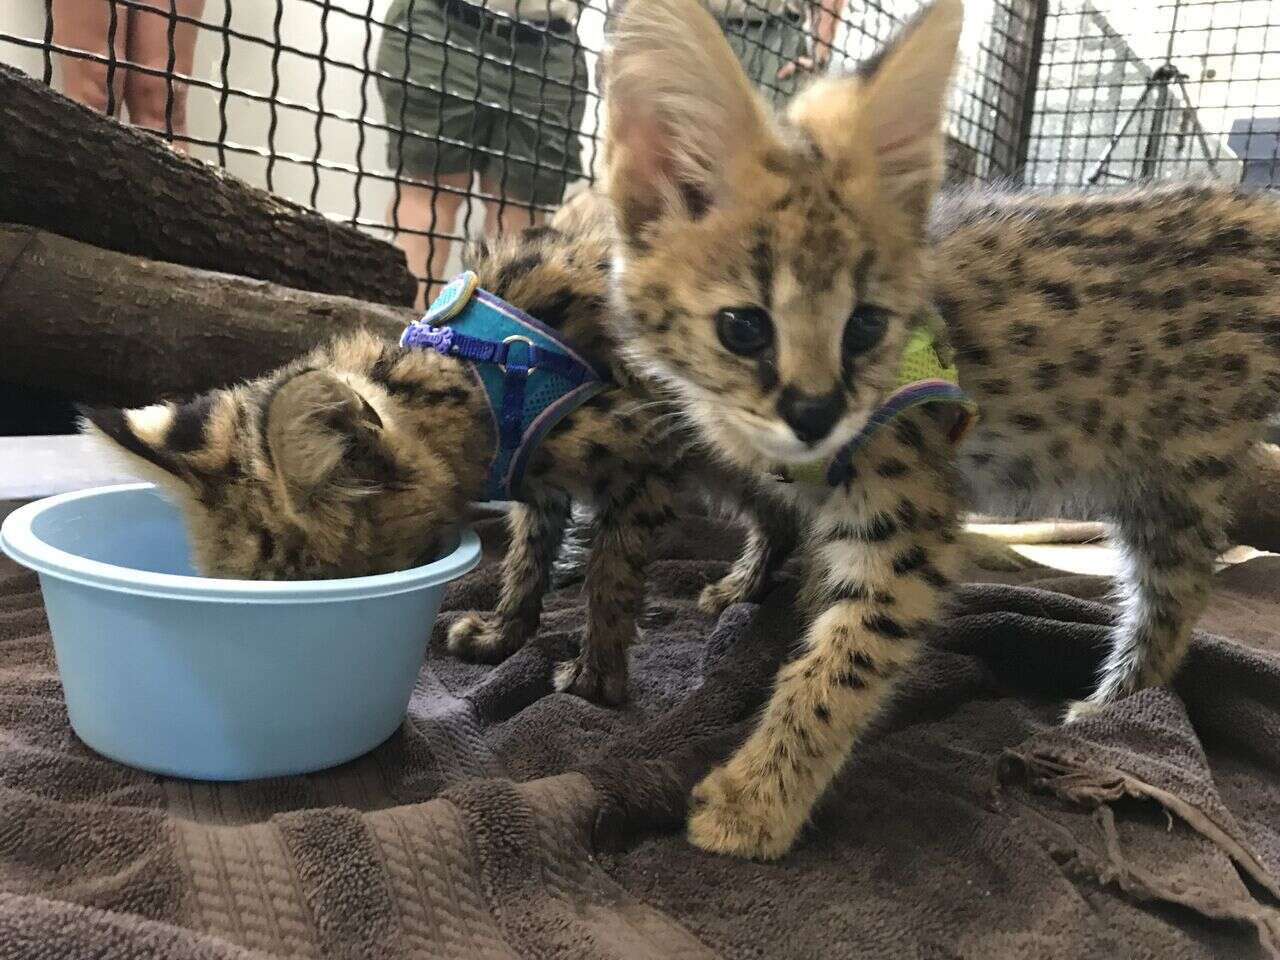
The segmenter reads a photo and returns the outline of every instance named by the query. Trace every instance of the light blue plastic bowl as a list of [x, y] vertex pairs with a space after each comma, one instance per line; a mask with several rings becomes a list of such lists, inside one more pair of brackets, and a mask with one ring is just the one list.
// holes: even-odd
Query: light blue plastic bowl
[[339, 580], [278, 582], [212, 579], [195, 576], [179, 511], [150, 484], [131, 484], [55, 496], [19, 508], [0, 526], [0, 547], [39, 575], [72, 728], [85, 743], [108, 758], [156, 773], [202, 780], [241, 780], [304, 773], [336, 765], [365, 753], [393, 734], [402, 721], [447, 582], [477, 566], [481, 548], [475, 531], [462, 529], [445, 555], [430, 564], [391, 574]]

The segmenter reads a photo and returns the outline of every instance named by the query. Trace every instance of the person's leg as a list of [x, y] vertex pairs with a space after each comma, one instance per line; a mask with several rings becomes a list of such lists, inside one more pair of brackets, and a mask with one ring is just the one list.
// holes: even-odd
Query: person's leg
[[419, 279], [419, 293], [415, 306], [421, 310], [430, 302], [435, 286], [442, 284], [451, 246], [450, 237], [455, 229], [458, 211], [471, 183], [471, 173], [441, 174], [435, 178], [436, 187], [404, 183], [400, 183], [398, 200], [393, 196], [388, 213], [388, 220], [396, 231], [394, 242], [405, 254], [409, 269]]
[[[107, 57], [113, 5], [111, 0], [52, 0], [53, 40], [56, 45]], [[110, 71], [107, 64], [70, 55], [59, 57], [63, 94], [99, 112], [106, 112], [109, 105], [117, 115], [122, 105], [125, 73], [121, 64]], [[117, 61], [124, 61], [130, 8], [115, 3], [114, 49]], [[112, 73], [115, 97], [108, 97], [108, 72]]]
[[501, 181], [485, 176], [480, 179], [480, 188], [483, 195], [500, 198], [485, 203], [485, 235], [490, 236], [524, 229], [542, 223], [545, 218], [545, 212], [529, 206], [509, 196], [503, 199]]
[[[128, 55], [132, 63], [167, 73], [172, 59], [172, 71], [177, 76], [191, 76], [198, 29], [196, 25], [170, 16], [198, 19], [203, 11], [205, 0], [138, 0], [152, 10], [133, 10], [128, 31]], [[125, 88], [125, 96], [131, 122], [138, 126], [164, 133], [167, 139], [186, 137], [187, 132], [187, 114], [188, 84], [174, 80], [171, 104], [168, 76], [128, 70]], [[186, 145], [179, 139], [173, 146], [186, 153]]]
[[377, 58], [378, 86], [390, 132], [387, 159], [389, 170], [400, 183], [388, 209], [388, 221], [395, 232], [394, 242], [405, 252], [410, 271], [419, 279], [418, 309], [430, 302], [435, 286], [443, 282], [459, 211], [470, 190], [474, 160], [469, 144], [484, 125], [478, 89], [477, 31], [445, 15], [437, 3], [420, 0], [413, 4], [395, 3], [387, 16], [403, 27], [384, 31]]
[[521, 69], [501, 87], [493, 86], [485, 94], [509, 108], [496, 123], [488, 146], [501, 157], [490, 158], [482, 172], [483, 193], [500, 199], [487, 203], [486, 233], [508, 232], [538, 225], [546, 219], [543, 207], [558, 205], [569, 183], [582, 176], [580, 131], [585, 111], [588, 75], [582, 48], [569, 37], [550, 35], [540, 42], [515, 44], [511, 57]]

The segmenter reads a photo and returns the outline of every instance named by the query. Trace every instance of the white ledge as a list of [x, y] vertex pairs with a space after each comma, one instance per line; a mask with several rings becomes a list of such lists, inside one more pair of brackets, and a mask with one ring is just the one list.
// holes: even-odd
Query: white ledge
[[59, 436], [0, 437], [0, 500], [26, 500], [98, 486], [135, 481], [140, 478], [125, 471], [98, 451], [87, 438], [76, 435]]

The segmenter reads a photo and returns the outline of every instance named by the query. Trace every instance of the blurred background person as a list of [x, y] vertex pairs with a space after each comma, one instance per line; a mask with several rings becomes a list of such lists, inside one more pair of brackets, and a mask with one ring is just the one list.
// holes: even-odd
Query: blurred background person
[[420, 278], [419, 307], [430, 300], [432, 284], [442, 282], [461, 205], [468, 197], [476, 174], [485, 202], [485, 234], [520, 229], [540, 222], [542, 207], [558, 205], [568, 184], [582, 176], [579, 133], [585, 110], [588, 79], [584, 50], [577, 36], [578, 4], [572, 0], [488, 0], [484, 7], [461, 0], [395, 0], [388, 14], [378, 55], [378, 84], [391, 132], [388, 161], [393, 172], [418, 182], [399, 182], [388, 215], [412, 272]]
[[[716, 18], [747, 75], [765, 97], [780, 106], [795, 93], [808, 74], [822, 73], [830, 63], [836, 31], [847, 0], [704, 0], [706, 6]], [[609, 6], [605, 30], [606, 38], [628, 0], [615, 0]], [[596, 85], [603, 90], [603, 61], [603, 57], [597, 63]]]
[[[109, 108], [118, 118], [126, 111], [132, 124], [173, 138], [172, 144], [178, 151], [186, 153], [187, 117], [188, 84], [167, 77], [171, 62], [174, 77], [192, 75], [198, 25], [180, 18], [200, 19], [206, 0], [141, 0], [129, 6], [108, 0], [52, 0], [53, 38], [57, 46], [84, 51], [109, 61], [114, 41], [114, 69], [106, 62], [63, 54], [60, 58], [62, 90], [67, 96], [103, 113]], [[157, 72], [130, 69], [130, 63]], [[113, 90], [108, 91], [109, 73]]]
[[730, 44], [749, 77], [769, 99], [779, 106], [794, 94], [807, 75], [824, 71], [830, 62], [836, 29], [846, 0], [708, 0], [707, 5], [720, 23]]

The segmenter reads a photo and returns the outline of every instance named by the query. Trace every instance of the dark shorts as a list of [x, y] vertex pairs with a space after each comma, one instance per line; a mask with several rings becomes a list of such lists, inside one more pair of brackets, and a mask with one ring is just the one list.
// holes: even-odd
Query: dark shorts
[[721, 20], [721, 24], [730, 45], [750, 79], [766, 97], [779, 106], [794, 94], [798, 84], [809, 76], [803, 72], [795, 74], [783, 81], [777, 80], [777, 73], [786, 64], [807, 54], [807, 35], [804, 18], [797, 15], [793, 17], [774, 16], [759, 22], [745, 22], [737, 20]]
[[587, 99], [588, 77], [584, 53], [574, 33], [545, 33], [530, 41], [517, 34], [502, 37], [445, 13], [437, 0], [396, 0], [388, 14], [388, 22], [408, 28], [408, 34], [394, 28], [385, 29], [377, 57], [378, 83], [391, 133], [387, 163], [400, 174], [428, 181], [440, 175], [474, 172], [495, 183], [504, 196], [539, 204], [558, 204], [568, 184], [582, 176], [579, 133]]

